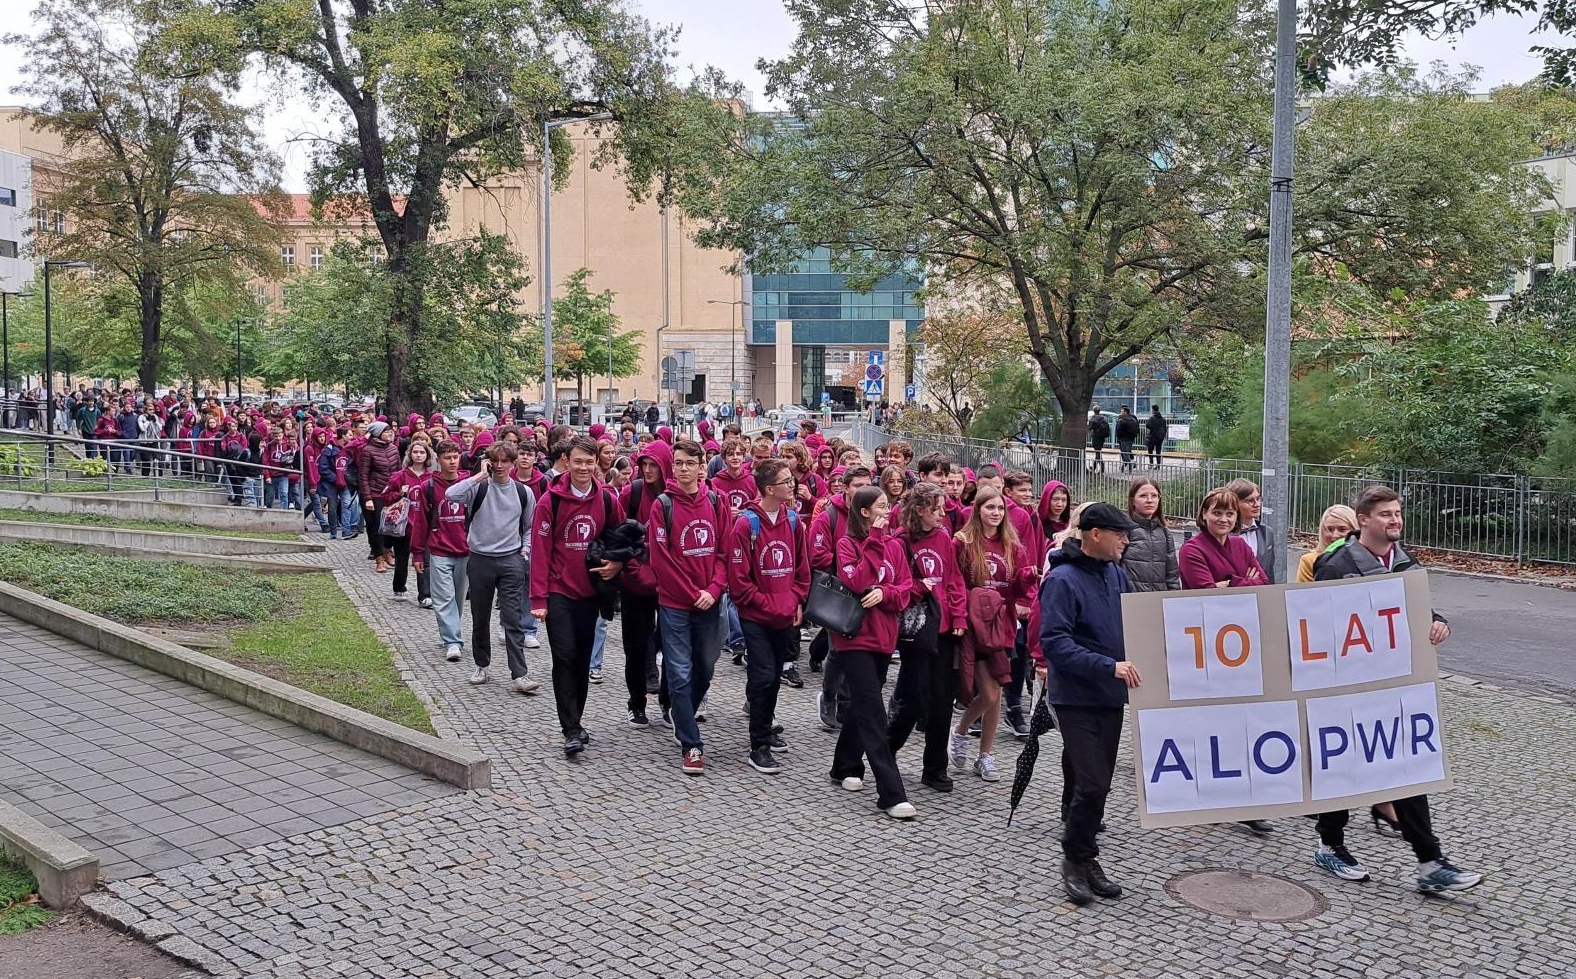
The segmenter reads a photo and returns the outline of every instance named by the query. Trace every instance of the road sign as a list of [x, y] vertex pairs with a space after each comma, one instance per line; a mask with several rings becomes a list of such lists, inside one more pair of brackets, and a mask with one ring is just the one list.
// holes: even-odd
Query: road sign
[[877, 366], [884, 366], [885, 351], [881, 350], [869, 350], [867, 353], [867, 364]]
[[910, 383], [905, 385], [905, 399], [908, 401], [912, 401], [917, 397], [916, 384]]
[[884, 376], [884, 370], [880, 364], [872, 363], [867, 366], [865, 373], [865, 379], [872, 381], [880, 381]]
[[884, 382], [880, 379], [867, 379], [863, 383], [863, 389], [864, 395], [867, 399], [880, 398], [883, 394]]

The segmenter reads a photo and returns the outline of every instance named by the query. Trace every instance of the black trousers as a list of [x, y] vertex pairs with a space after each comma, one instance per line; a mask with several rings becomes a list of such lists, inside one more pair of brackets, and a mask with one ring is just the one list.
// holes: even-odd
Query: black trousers
[[624, 674], [628, 696], [628, 710], [644, 712], [647, 704], [648, 680], [655, 671], [657, 595], [644, 595], [626, 589], [622, 592], [620, 614], [625, 661]]
[[552, 656], [552, 680], [560, 728], [566, 738], [582, 729], [582, 717], [588, 693], [590, 662], [600, 604], [595, 598], [577, 599], [554, 593], [548, 596], [546, 628]]
[[741, 617], [741, 623], [747, 654], [746, 701], [748, 705], [751, 748], [769, 747], [781, 684], [782, 666], [791, 660], [790, 654], [798, 641], [798, 628], [791, 626], [775, 628]]
[[887, 719], [882, 693], [890, 657], [878, 652], [851, 650], [832, 653], [839, 661], [850, 695], [850, 703], [835, 748], [831, 774], [834, 779], [864, 776], [864, 759], [868, 760], [877, 784], [879, 808], [887, 809], [907, 800], [906, 789], [887, 740]]
[[1123, 471], [1129, 471], [1134, 468], [1134, 448], [1135, 440], [1131, 439], [1119, 439], [1118, 442]]
[[1116, 761], [1123, 720], [1123, 708], [1056, 706], [1054, 711], [1063, 739], [1063, 768], [1072, 787], [1062, 839], [1064, 856], [1073, 861], [1091, 860], [1098, 856], [1097, 831], [1103, 819]]
[[1003, 709], [1022, 709], [1022, 696], [1027, 676], [1029, 659], [1027, 646], [1026, 625], [1020, 621], [1016, 626], [1014, 647], [1009, 662], [1011, 673], [1009, 682], [1003, 689]]
[[1163, 440], [1149, 440], [1146, 444], [1148, 460], [1151, 465], [1158, 466], [1161, 462]]
[[371, 510], [366, 510], [366, 499], [362, 503], [364, 520], [369, 546], [369, 556], [376, 557], [382, 553], [388, 543], [380, 532], [380, 524], [385, 505], [381, 497], [374, 497], [371, 501], [373, 505]]
[[467, 562], [467, 578], [472, 617], [472, 648], [474, 663], [482, 669], [491, 664], [491, 618], [495, 597], [499, 611], [499, 618], [505, 637], [507, 662], [512, 679], [527, 676], [527, 667], [524, 657], [523, 621], [526, 591], [525, 560], [519, 553], [497, 556], [473, 553]]
[[831, 651], [830, 637], [827, 629], [821, 628], [813, 638], [810, 644], [809, 655], [812, 666], [818, 666], [824, 662]]
[[[392, 546], [395, 563], [393, 574], [392, 589], [396, 595], [407, 593], [410, 558], [410, 538], [407, 534], [397, 537], [383, 537], [384, 543]], [[417, 586], [418, 600], [430, 597], [429, 575], [427, 567], [424, 563], [422, 570], [417, 573]]]
[[933, 617], [915, 641], [898, 643], [902, 660], [893, 696], [893, 706], [887, 734], [890, 749], [894, 754], [901, 749], [917, 725], [923, 724], [924, 744], [922, 771], [927, 776], [945, 775], [947, 769], [949, 741], [952, 724], [952, 704], [956, 694], [956, 675], [955, 658], [957, 637], [939, 633], [938, 624]]
[[[1432, 830], [1430, 810], [1427, 797], [1420, 795], [1396, 800], [1392, 804], [1402, 836], [1412, 848], [1419, 864], [1441, 859], [1441, 845]], [[1318, 818], [1317, 827], [1322, 843], [1334, 847], [1344, 846], [1344, 831], [1349, 819], [1349, 810], [1322, 813]]]

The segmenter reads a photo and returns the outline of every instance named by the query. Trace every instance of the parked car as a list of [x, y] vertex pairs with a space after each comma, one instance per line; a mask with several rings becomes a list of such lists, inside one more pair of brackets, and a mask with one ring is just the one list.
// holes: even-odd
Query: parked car
[[498, 417], [490, 406], [473, 403], [455, 405], [444, 412], [445, 417], [450, 426], [457, 426], [467, 422], [474, 425], [478, 424], [488, 428], [495, 426], [498, 421]]

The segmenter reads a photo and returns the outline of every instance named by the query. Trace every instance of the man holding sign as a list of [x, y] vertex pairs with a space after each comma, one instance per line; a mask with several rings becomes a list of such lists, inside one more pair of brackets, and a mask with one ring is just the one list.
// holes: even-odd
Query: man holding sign
[[[1418, 564], [1399, 545], [1404, 525], [1399, 495], [1389, 487], [1375, 485], [1363, 490], [1355, 504], [1359, 529], [1342, 546], [1321, 556], [1315, 565], [1315, 581], [1324, 581], [1377, 576], [1403, 571]], [[1427, 796], [1420, 795], [1396, 800], [1393, 805], [1402, 836], [1410, 844], [1419, 863], [1417, 889], [1425, 893], [1466, 890], [1480, 883], [1482, 875], [1455, 867], [1443, 856], [1439, 841], [1433, 833]], [[1321, 814], [1317, 820], [1321, 844], [1314, 857], [1316, 864], [1343, 880], [1364, 881], [1370, 878], [1366, 869], [1344, 846], [1344, 830], [1350, 814], [1345, 809]], [[1399, 716], [1413, 721], [1403, 732], [1399, 720], [1391, 729], [1391, 744], [1398, 740], [1409, 741], [1413, 750], [1430, 745], [1431, 730], [1418, 728], [1417, 718], [1431, 716], [1421, 712], [1408, 712], [1403, 694]], [[1347, 751], [1354, 740], [1339, 727], [1319, 728], [1319, 750], [1326, 759]], [[1451, 635], [1447, 621], [1435, 612], [1428, 638], [1436, 646]], [[1375, 722], [1372, 732], [1375, 744], [1381, 743], [1385, 727]], [[1365, 636], [1364, 647], [1373, 651]]]

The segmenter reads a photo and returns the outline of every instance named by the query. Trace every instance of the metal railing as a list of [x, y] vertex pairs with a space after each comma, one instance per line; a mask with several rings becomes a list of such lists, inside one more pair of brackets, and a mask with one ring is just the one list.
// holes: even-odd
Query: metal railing
[[[1576, 478], [1494, 474], [1456, 474], [1390, 465], [1354, 466], [1295, 463], [1290, 468], [1289, 525], [1293, 533], [1316, 535], [1323, 510], [1334, 504], [1349, 504], [1364, 486], [1389, 484], [1402, 495], [1406, 514], [1406, 540], [1415, 545], [1468, 556], [1576, 566]], [[1125, 507], [1130, 480], [1137, 475], [1152, 477], [1161, 488], [1166, 514], [1190, 520], [1209, 490], [1241, 476], [1259, 482], [1263, 464], [1254, 460], [1165, 455], [1153, 466], [1143, 445], [1134, 446], [1131, 464], [1124, 462], [1119, 450], [1030, 445], [1014, 441], [1002, 443], [931, 433], [887, 431], [862, 423], [855, 425], [849, 439], [867, 453], [890, 440], [901, 439], [912, 445], [916, 458], [935, 451], [976, 470], [989, 462], [1029, 472], [1039, 487], [1052, 478], [1067, 483], [1075, 501], [1097, 499]]]
[[170, 440], [91, 439], [32, 431], [0, 429], [0, 488], [46, 493], [151, 491], [156, 502], [175, 492], [221, 492], [230, 498], [254, 489], [259, 506], [264, 498], [261, 488], [245, 486], [246, 480], [263, 480], [279, 471], [263, 464], [174, 450]]

